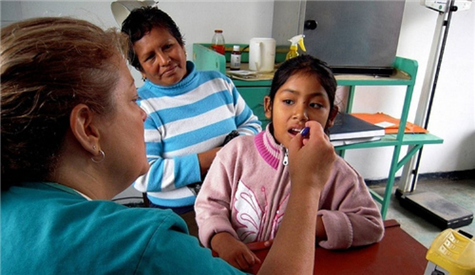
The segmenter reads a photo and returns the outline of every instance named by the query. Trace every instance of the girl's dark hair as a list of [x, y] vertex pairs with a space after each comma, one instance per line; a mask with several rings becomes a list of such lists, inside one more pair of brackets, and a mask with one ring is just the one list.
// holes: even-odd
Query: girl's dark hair
[[337, 83], [333, 73], [326, 63], [310, 55], [304, 54], [297, 57], [292, 58], [284, 62], [275, 73], [274, 76], [269, 94], [270, 100], [270, 104], [272, 105], [276, 94], [279, 88], [293, 75], [300, 73], [310, 75], [314, 75], [315, 77], [320, 83], [327, 93], [329, 98], [331, 110], [334, 108], [335, 95], [337, 86]]
[[6, 190], [10, 186], [22, 181], [45, 181], [55, 170], [66, 134], [70, 126], [69, 119], [72, 109], [79, 103], [87, 104], [95, 114], [106, 116], [113, 114], [115, 110], [111, 95], [119, 78], [117, 71], [120, 60], [127, 49], [122, 47], [127, 45], [125, 36], [116, 30], [105, 31], [87, 21], [63, 17], [45, 17], [26, 20], [6, 26], [1, 31], [0, 62], [1, 97], [1, 170], [2, 190]]
[[128, 59], [131, 65], [135, 67], [138, 71], [143, 71], [134, 51], [133, 46], [140, 39], [154, 28], [162, 28], [167, 29], [172, 36], [176, 39], [181, 46], [184, 46], [184, 42], [183, 37], [177, 25], [169, 15], [156, 7], [146, 6], [132, 10], [128, 17], [123, 21], [121, 31], [128, 35], [130, 44], [129, 43]]

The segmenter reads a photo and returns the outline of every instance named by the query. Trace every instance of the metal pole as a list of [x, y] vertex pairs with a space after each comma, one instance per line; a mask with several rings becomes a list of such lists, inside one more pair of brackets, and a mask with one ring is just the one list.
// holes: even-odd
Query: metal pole
[[[440, 11], [433, 39], [433, 43], [431, 49], [429, 62], [425, 77], [421, 93], [414, 123], [418, 125], [422, 125], [426, 130], [428, 127], [431, 111], [442, 61], [449, 30], [452, 13], [456, 11], [455, 0], [451, 0], [446, 13]], [[414, 191], [416, 188], [421, 157], [423, 148], [422, 146], [418, 153], [404, 166], [400, 182], [398, 186], [400, 191], [403, 185], [402, 192], [404, 193]], [[409, 152], [413, 146], [410, 146], [408, 149]]]

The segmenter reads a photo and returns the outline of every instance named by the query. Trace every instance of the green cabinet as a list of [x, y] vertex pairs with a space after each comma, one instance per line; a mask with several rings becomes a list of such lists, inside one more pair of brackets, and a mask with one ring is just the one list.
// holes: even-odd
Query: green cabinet
[[[370, 148], [379, 147], [393, 147], [393, 153], [386, 187], [384, 195], [382, 196], [370, 190], [373, 197], [377, 202], [381, 203], [381, 213], [384, 219], [385, 219], [397, 171], [401, 169], [424, 145], [431, 144], [440, 144], [444, 140], [429, 133], [425, 134], [405, 134], [404, 132], [410, 108], [418, 67], [417, 61], [396, 56], [393, 66], [395, 70], [394, 74], [388, 77], [376, 77], [369, 75], [336, 75], [336, 79], [339, 86], [349, 86], [349, 93], [346, 112], [351, 113], [353, 100], [356, 95], [356, 88], [359, 86], [406, 86], [405, 92], [401, 96], [405, 98], [401, 107], [400, 124], [397, 134], [386, 135], [378, 141], [339, 146], [335, 147], [343, 158], [345, 150], [352, 149]], [[271, 80], [248, 81], [238, 80], [232, 80], [244, 99], [253, 111], [265, 125], [269, 122], [264, 116], [263, 103], [264, 96], [268, 94], [271, 84]], [[209, 48], [210, 44], [193, 44], [193, 59], [198, 70], [216, 70], [226, 74], [226, 60], [229, 60], [229, 54], [232, 49], [232, 45], [226, 45], [226, 55], [219, 54]], [[284, 61], [286, 52], [289, 47], [278, 47], [276, 51], [276, 64]], [[402, 146], [412, 145], [405, 155], [401, 155]], [[242, 57], [242, 62], [248, 62], [248, 52], [243, 52]]]
[[262, 123], [263, 128], [268, 124], [269, 120], [265, 116], [264, 103], [264, 98], [269, 92], [269, 87], [258, 87], [260, 86], [252, 87], [242, 87], [236, 86], [241, 95], [253, 112], [259, 119]]

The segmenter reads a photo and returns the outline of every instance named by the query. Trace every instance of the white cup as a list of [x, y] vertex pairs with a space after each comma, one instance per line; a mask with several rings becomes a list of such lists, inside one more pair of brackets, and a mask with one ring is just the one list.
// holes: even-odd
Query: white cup
[[274, 70], [276, 43], [275, 39], [271, 38], [251, 38], [249, 46], [249, 69], [253, 71], [261, 72], [265, 73], [274, 71]]

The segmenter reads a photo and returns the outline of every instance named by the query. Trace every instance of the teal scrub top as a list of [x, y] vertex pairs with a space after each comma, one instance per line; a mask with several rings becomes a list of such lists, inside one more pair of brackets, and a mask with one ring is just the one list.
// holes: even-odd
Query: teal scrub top
[[210, 250], [200, 246], [196, 238], [188, 234], [188, 230], [184, 221], [172, 211], [148, 208], [130, 208], [110, 201], [88, 200], [72, 189], [53, 183], [24, 183], [1, 193], [1, 274], [181, 274], [244, 274], [219, 258], [212, 256]]

